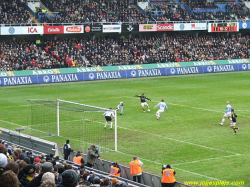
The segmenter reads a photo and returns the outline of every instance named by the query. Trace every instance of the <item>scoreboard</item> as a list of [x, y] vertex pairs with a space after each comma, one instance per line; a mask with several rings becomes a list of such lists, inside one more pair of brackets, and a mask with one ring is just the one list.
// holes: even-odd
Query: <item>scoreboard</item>
[[239, 23], [237, 22], [231, 22], [229, 23], [208, 23], [208, 32], [238, 32], [239, 30]]

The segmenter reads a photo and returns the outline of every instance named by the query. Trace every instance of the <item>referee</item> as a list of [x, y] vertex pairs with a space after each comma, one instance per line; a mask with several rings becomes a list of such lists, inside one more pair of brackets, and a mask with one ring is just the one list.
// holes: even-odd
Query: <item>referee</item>
[[108, 108], [110, 109], [110, 111], [106, 111], [103, 115], [105, 117], [106, 121], [104, 128], [106, 129], [106, 127], [108, 123], [109, 121], [110, 123], [110, 129], [112, 129], [113, 122], [112, 117], [114, 118], [115, 116], [114, 115], [114, 111], [113, 113], [112, 108]]

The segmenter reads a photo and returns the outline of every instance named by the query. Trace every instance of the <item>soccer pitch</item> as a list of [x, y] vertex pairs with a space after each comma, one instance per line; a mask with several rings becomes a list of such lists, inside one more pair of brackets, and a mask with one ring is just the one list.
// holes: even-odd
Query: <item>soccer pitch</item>
[[[133, 156], [137, 156], [144, 162], [143, 171], [160, 175], [162, 164], [170, 164], [176, 172], [176, 179], [181, 182], [188, 181], [244, 181], [246, 186], [250, 186], [249, 170], [250, 166], [250, 138], [249, 134], [250, 110], [249, 106], [250, 100], [250, 72], [232, 72], [230, 73], [206, 74], [130, 79], [68, 83], [20, 86], [1, 87], [1, 97], [0, 116], [1, 127], [13, 130], [16, 128], [26, 126], [27, 122], [26, 105], [26, 99], [45, 99], [52, 100], [59, 99], [106, 108], [116, 108], [120, 101], [124, 101], [124, 114], [118, 117], [118, 152], [112, 152], [101, 154], [101, 158], [112, 161], [128, 166]], [[229, 127], [230, 123], [227, 118], [223, 126], [219, 126], [226, 107], [226, 100], [230, 102], [238, 116], [237, 125], [240, 129], [236, 136]], [[160, 119], [156, 120], [155, 112], [158, 110], [152, 108], [163, 98], [168, 105], [169, 111], [162, 114]], [[148, 101], [151, 112], [142, 112], [139, 98], [134, 96], [144, 94], [153, 101]], [[48, 140], [57, 142], [61, 147], [67, 139], [74, 139], [68, 127], [68, 137], [47, 137]], [[71, 146], [76, 148], [78, 143], [71, 140]], [[105, 121], [103, 118], [103, 126]]]

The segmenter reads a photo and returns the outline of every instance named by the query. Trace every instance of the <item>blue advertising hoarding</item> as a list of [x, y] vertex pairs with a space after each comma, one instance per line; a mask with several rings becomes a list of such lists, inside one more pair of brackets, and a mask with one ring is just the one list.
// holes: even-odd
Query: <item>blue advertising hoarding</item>
[[250, 29], [250, 22], [239, 22], [239, 29]]
[[0, 86], [22, 85], [33, 84], [41, 84], [52, 83], [69, 82], [86, 81], [97, 80], [120, 79], [128, 78], [149, 77], [162, 76], [179, 75], [190, 74], [213, 73], [227, 72], [238, 71], [245, 71], [250, 70], [250, 63], [240, 63], [238, 64], [231, 64], [217, 65], [201, 66], [179, 67], [158, 68], [150, 69], [136, 69], [132, 70], [112, 71], [105, 71], [91, 72], [64, 74], [49, 74], [45, 75], [27, 76], [18, 76], [4, 77], [0, 77]]

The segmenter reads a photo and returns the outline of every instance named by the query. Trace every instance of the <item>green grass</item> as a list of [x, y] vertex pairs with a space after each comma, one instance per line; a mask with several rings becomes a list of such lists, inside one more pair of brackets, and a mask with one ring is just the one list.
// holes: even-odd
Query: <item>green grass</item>
[[[120, 101], [124, 101], [124, 115], [118, 117], [118, 152], [111, 152], [100, 155], [104, 159], [117, 162], [128, 167], [133, 156], [138, 156], [144, 163], [143, 170], [160, 176], [161, 164], [170, 164], [177, 173], [176, 177], [179, 182], [190, 181], [245, 181], [245, 186], [250, 186], [249, 170], [250, 150], [249, 126], [250, 118], [249, 114], [250, 72], [235, 72], [233, 73], [190, 75], [150, 78], [130, 79], [54, 84], [42, 85], [1, 87], [1, 94], [0, 121], [2, 127], [14, 130], [15, 128], [27, 125], [26, 108], [26, 99], [60, 99], [107, 108], [111, 107], [115, 108]], [[238, 115], [237, 124], [240, 129], [237, 136], [233, 135], [233, 131], [229, 127], [230, 123], [228, 119], [223, 126], [219, 126], [224, 112], [227, 100], [229, 100]], [[143, 92], [153, 101], [147, 103], [151, 106], [151, 113], [142, 113], [139, 98], [132, 97]], [[169, 109], [157, 122], [154, 107], [161, 99], [165, 99]], [[47, 140], [56, 141], [60, 146], [65, 142], [65, 138], [59, 137], [53, 137]], [[68, 139], [71, 135], [69, 130]]]

